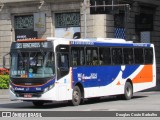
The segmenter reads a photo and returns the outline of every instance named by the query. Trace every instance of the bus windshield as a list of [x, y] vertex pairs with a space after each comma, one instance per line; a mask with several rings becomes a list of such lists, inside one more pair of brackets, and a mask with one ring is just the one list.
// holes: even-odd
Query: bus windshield
[[11, 67], [10, 72], [11, 78], [41, 78], [52, 77], [55, 73], [55, 65], [54, 56], [53, 52], [45, 52], [41, 51], [37, 52], [24, 52], [19, 50], [16, 52], [12, 52], [11, 55]]

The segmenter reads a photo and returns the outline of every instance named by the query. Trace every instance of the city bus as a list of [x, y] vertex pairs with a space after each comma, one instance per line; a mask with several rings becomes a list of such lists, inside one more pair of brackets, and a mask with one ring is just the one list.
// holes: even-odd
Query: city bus
[[[149, 43], [134, 43], [123, 39], [107, 38], [98, 38], [76, 39], [70, 39], [49, 37], [45, 39], [22, 40], [18, 40], [12, 43], [9, 55], [10, 55], [10, 88], [9, 86], [10, 96], [11, 100], [19, 100], [32, 102], [36, 106], [41, 106], [48, 102], [61, 101], [69, 101], [72, 105], [76, 106], [83, 103], [85, 99], [91, 99], [114, 95], [115, 96], [119, 96], [124, 99], [128, 100], [132, 98], [133, 93], [157, 86], [156, 85], [156, 67], [155, 52], [154, 45]], [[4, 55], [4, 62], [6, 58]], [[5, 61], [4, 66], [5, 68]]]

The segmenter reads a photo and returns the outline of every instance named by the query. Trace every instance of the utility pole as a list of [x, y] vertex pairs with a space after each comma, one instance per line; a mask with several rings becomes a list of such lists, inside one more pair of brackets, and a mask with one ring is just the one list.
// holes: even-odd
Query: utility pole
[[83, 6], [84, 18], [84, 25], [85, 23], [84, 28], [84, 38], [87, 38], [87, 10], [86, 12], [87, 8], [87, 0], [84, 0]]
[[1, 12], [4, 6], [4, 3], [2, 2], [0, 2], [0, 12]]

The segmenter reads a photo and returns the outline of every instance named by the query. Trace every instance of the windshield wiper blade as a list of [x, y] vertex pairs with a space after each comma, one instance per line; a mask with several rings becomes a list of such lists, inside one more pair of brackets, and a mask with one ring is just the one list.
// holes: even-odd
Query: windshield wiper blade
[[45, 54], [43, 50], [41, 48], [40, 51], [43, 56], [45, 56]]
[[21, 58], [22, 57], [23, 58], [22, 54], [20, 50], [17, 51]]

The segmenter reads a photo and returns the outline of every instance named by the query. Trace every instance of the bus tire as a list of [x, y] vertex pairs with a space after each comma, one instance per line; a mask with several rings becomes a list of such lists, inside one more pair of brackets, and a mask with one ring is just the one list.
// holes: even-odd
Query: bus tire
[[133, 88], [131, 83], [130, 82], [126, 82], [124, 90], [124, 94], [123, 97], [125, 100], [130, 100], [132, 98], [133, 94]]
[[44, 105], [44, 102], [42, 101], [34, 101], [32, 102], [34, 106], [40, 107]]
[[78, 106], [82, 101], [82, 94], [80, 88], [77, 86], [75, 86], [73, 90], [72, 97], [71, 105], [72, 104], [74, 106]]

